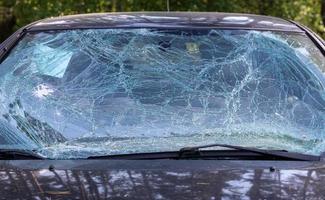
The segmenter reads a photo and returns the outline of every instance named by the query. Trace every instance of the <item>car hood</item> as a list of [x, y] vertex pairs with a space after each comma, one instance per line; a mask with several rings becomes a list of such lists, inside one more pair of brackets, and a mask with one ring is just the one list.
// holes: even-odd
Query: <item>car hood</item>
[[241, 199], [325, 199], [324, 187], [325, 183], [325, 162], [266, 161], [228, 161], [206, 160], [87, 160], [53, 160], [17, 161], [0, 161], [0, 194], [2, 199], [125, 199], [218, 199], [222, 198]]

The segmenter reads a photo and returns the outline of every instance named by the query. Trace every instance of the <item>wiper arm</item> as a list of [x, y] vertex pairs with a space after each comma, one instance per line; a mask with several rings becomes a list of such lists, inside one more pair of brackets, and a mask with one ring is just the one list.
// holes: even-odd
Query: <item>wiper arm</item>
[[267, 150], [256, 148], [239, 146], [233, 145], [222, 144], [214, 143], [216, 144], [203, 145], [201, 146], [185, 147], [179, 150], [181, 155], [181, 156], [185, 156], [199, 154], [201, 149], [213, 147], [222, 147], [234, 149], [236, 150], [250, 152], [272, 157], [286, 159], [302, 161], [320, 161], [320, 157], [318, 156], [304, 154], [293, 152], [289, 152], [284, 150], [278, 151], [280, 150]]
[[34, 151], [30, 150], [11, 149], [0, 149], [0, 160], [14, 160], [29, 159], [33, 160], [38, 159], [43, 159], [45, 158], [35, 153]]
[[[267, 150], [255, 148], [245, 147], [232, 145], [220, 144], [212, 144], [208, 145], [188, 147], [183, 148], [178, 151], [167, 151], [159, 152], [139, 153], [123, 154], [111, 155], [107, 155], [91, 156], [86, 159], [95, 159], [130, 160], [143, 160], [166, 159], [224, 159], [228, 159], [226, 160], [235, 159], [241, 159], [274, 160], [285, 160], [308, 161], [319, 161], [321, 157], [311, 155], [289, 152], [282, 150]], [[234, 149], [239, 151], [229, 150], [206, 150], [200, 151], [200, 149], [207, 148], [210, 147], [222, 147]]]

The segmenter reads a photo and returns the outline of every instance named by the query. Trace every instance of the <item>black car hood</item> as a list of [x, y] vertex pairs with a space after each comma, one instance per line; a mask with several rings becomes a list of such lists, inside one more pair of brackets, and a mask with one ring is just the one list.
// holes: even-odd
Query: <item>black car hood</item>
[[130, 199], [218, 199], [222, 198], [237, 199], [325, 199], [324, 187], [325, 183], [325, 162], [266, 161], [230, 161], [200, 160], [144, 160], [140, 161], [124, 160], [105, 160], [35, 161], [20, 161], [0, 161], [0, 199]]

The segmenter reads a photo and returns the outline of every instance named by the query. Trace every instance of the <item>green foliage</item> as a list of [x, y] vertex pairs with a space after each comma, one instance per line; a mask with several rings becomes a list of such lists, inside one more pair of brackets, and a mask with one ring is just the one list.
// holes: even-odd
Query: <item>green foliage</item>
[[[166, 11], [166, 0], [0, 0], [0, 40], [16, 29], [34, 21], [48, 17], [82, 13], [103, 12], [151, 11]], [[318, 33], [324, 38], [325, 34], [324, 21], [325, 17], [320, 13], [324, 12], [325, 0], [170, 0], [170, 11], [197, 11], [220, 12], [229, 12], [250, 13], [275, 16], [294, 20], [306, 25]], [[323, 3], [323, 11], [322, 8], [322, 1]]]

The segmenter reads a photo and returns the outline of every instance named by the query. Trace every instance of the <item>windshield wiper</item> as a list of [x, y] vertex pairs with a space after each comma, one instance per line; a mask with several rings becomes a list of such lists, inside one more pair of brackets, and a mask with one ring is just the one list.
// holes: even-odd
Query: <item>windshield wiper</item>
[[298, 153], [294, 152], [289, 152], [285, 150], [268, 150], [256, 148], [239, 146], [234, 145], [220, 144], [216, 143], [214, 144], [205, 145], [199, 146], [185, 147], [181, 149], [180, 148], [180, 153], [184, 156], [200, 154], [200, 149], [208, 148], [213, 147], [223, 147], [238, 150], [241, 152], [250, 152], [255, 153], [266, 156], [276, 158], [286, 159], [288, 160], [309, 161], [319, 161], [321, 157], [312, 155]]
[[[140, 153], [122, 154], [114, 155], [92, 156], [87, 159], [109, 159], [136, 160], [141, 160], [164, 159], [207, 159], [240, 160], [240, 159], [247, 160], [284, 160], [307, 161], [319, 161], [320, 157], [318, 156], [302, 154], [293, 152], [289, 152], [284, 150], [267, 150], [256, 148], [237, 146], [233, 145], [219, 144], [212, 144], [208, 145], [196, 146], [182, 148], [178, 151], [151, 152], [149, 153]], [[223, 147], [232, 149], [236, 150], [200, 150], [208, 147]]]
[[34, 151], [30, 150], [11, 149], [10, 149], [0, 149], [0, 160], [20, 160], [24, 159], [27, 160], [44, 159], [43, 157], [35, 153]]

